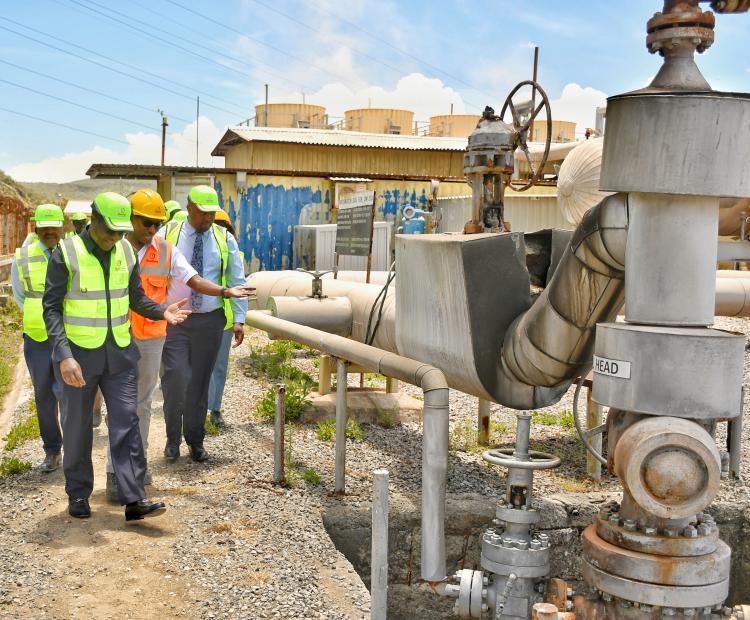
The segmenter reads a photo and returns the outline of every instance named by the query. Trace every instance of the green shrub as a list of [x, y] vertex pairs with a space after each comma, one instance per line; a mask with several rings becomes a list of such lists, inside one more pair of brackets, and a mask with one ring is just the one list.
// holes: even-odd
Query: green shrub
[[564, 411], [560, 413], [536, 411], [532, 412], [532, 422], [538, 424], [549, 426], [555, 426], [567, 429], [572, 429], [575, 427], [572, 411]]
[[213, 423], [211, 419], [207, 416], [205, 421], [204, 428], [207, 435], [212, 436], [219, 436], [220, 432], [219, 428]]
[[449, 433], [449, 450], [453, 452], [464, 452], [473, 453], [480, 452], [483, 448], [478, 443], [478, 435], [476, 426], [471, 422], [467, 420], [463, 420], [457, 424]]
[[399, 409], [379, 409], [377, 415], [376, 424], [382, 427], [387, 429], [392, 428], [398, 424], [398, 417]]
[[314, 468], [306, 468], [302, 474], [302, 479], [308, 483], [317, 485], [321, 483], [321, 477]]
[[[316, 432], [316, 436], [320, 441], [331, 442], [335, 440], [335, 420], [325, 420], [317, 423]], [[364, 437], [364, 432], [362, 427], [359, 423], [352, 419], [348, 419], [346, 426], [346, 438], [353, 441], [362, 441]]]
[[12, 427], [5, 438], [5, 451], [10, 451], [27, 442], [39, 438], [40, 434], [38, 419], [36, 415], [32, 414], [23, 421], [16, 424]]
[[249, 356], [245, 361], [251, 372], [263, 374], [272, 380], [312, 384], [313, 380], [311, 376], [295, 367], [290, 361], [303, 346], [292, 342], [283, 340], [277, 340], [259, 349], [251, 349]]
[[0, 462], [0, 479], [13, 475], [28, 471], [33, 467], [30, 461], [22, 461], [14, 457], [4, 457]]
[[[301, 383], [286, 383], [285, 406], [285, 417], [287, 422], [292, 423], [298, 421], [305, 409], [310, 406], [311, 402], [307, 397], [311, 385], [308, 381]], [[275, 403], [276, 393], [275, 388], [270, 388], [263, 396], [257, 405], [256, 410], [257, 416], [263, 421], [271, 423], [275, 420]]]

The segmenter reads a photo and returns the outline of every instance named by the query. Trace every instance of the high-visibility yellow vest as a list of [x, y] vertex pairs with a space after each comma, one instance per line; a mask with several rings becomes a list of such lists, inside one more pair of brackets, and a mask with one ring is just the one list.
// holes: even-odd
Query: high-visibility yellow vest
[[26, 237], [22, 243], [22, 247], [25, 246], [32, 244], [37, 241], [38, 241], [38, 236], [36, 232], [30, 232]]
[[[227, 238], [228, 230], [212, 223], [211, 230], [219, 250], [221, 266], [220, 267], [220, 286], [226, 287], [229, 280], [229, 254]], [[177, 246], [184, 222], [169, 221], [165, 226], [166, 227], [164, 235], [167, 241], [174, 246]], [[225, 329], [231, 327], [233, 320], [233, 313], [230, 299], [223, 299], [223, 307], [226, 318], [226, 322]]]
[[[104, 273], [100, 262], [86, 247], [81, 237], [77, 236], [62, 240], [60, 245], [64, 259], [69, 271], [67, 290], [63, 305], [63, 318], [66, 335], [71, 342], [82, 348], [93, 349], [104, 345], [110, 324], [117, 346], [126, 347], [131, 342], [129, 315], [129, 279], [136, 263], [136, 255], [130, 243], [124, 239], [116, 242], [110, 260], [108, 287], [105, 283]], [[109, 305], [107, 301], [107, 292], [109, 292]]]
[[24, 290], [25, 296], [23, 312], [23, 333], [38, 342], [45, 342], [48, 338], [42, 312], [42, 299], [45, 287], [48, 259], [46, 254], [37, 242], [17, 249], [15, 253], [16, 264]]
[[77, 234], [75, 230], [71, 230], [73, 231], [69, 231], [64, 234], [64, 238], [72, 238], [76, 236]]

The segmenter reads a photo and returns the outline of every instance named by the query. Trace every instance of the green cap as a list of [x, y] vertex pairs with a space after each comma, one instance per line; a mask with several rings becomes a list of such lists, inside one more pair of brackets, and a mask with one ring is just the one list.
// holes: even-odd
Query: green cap
[[189, 193], [188, 198], [189, 202], [195, 205], [200, 210], [204, 212], [216, 212], [220, 210], [218, 195], [215, 189], [209, 186], [203, 185], [192, 187]]
[[175, 200], [170, 200], [165, 203], [165, 207], [168, 215], [170, 215], [174, 212], [181, 210], [181, 206], [179, 202]]
[[42, 204], [37, 207], [32, 219], [37, 227], [62, 227], [64, 222], [64, 216], [62, 210], [58, 205], [50, 204]]
[[112, 231], [123, 232], [133, 231], [133, 227], [130, 221], [131, 213], [131, 208], [128, 199], [121, 195], [114, 192], [105, 192], [96, 196], [92, 205], [92, 211], [98, 212], [103, 218], [107, 227]]
[[187, 220], [188, 214], [185, 210], [180, 210], [173, 216], [171, 221], [179, 222], [183, 222]]
[[88, 220], [88, 217], [86, 213], [80, 212], [75, 212], [70, 215], [70, 220], [73, 221], [77, 221]]

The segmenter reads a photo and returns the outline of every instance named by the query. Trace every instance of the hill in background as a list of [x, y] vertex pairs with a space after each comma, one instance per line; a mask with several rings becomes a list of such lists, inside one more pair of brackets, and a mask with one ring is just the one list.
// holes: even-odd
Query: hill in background
[[99, 193], [107, 191], [113, 191], [126, 196], [137, 189], [147, 188], [156, 189], [156, 181], [124, 179], [83, 179], [64, 183], [27, 182], [18, 184], [35, 197], [37, 202], [47, 202], [58, 203], [62, 199], [63, 204], [69, 200], [92, 200]]

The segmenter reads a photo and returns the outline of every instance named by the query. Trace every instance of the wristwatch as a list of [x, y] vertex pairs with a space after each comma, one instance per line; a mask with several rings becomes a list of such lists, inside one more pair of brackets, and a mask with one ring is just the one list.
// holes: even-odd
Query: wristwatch
[[221, 296], [222, 298], [226, 298], [225, 291], [226, 293], [227, 289], [226, 287], [222, 287], [221, 290]]

